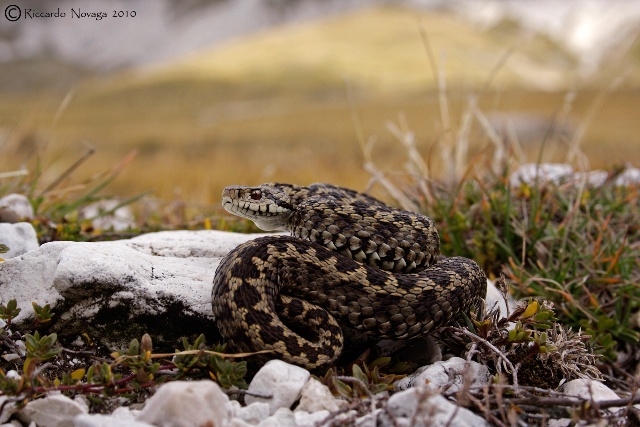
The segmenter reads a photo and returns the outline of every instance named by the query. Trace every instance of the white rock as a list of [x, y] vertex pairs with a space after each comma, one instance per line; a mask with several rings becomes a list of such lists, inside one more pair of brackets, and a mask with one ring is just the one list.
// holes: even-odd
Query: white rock
[[592, 170], [594, 171], [582, 172], [576, 172], [572, 175], [576, 183], [580, 183], [584, 181], [587, 184], [593, 187], [598, 187], [604, 185], [609, 175], [608, 173], [602, 170]]
[[272, 395], [272, 399], [266, 399], [249, 395], [245, 396], [245, 402], [249, 405], [255, 402], [266, 402], [269, 406], [269, 414], [274, 414], [278, 408], [290, 408], [293, 404], [300, 396], [302, 389], [310, 377], [309, 371], [300, 367], [278, 360], [271, 360], [264, 365], [256, 374], [249, 385], [248, 392], [260, 395]]
[[[560, 390], [567, 394], [585, 399], [593, 400], [594, 402], [598, 402], [608, 400], [614, 400], [620, 398], [615, 392], [601, 382], [589, 379], [576, 379], [566, 383], [561, 386]], [[615, 412], [623, 408], [618, 407], [613, 407], [608, 410]]]
[[226, 427], [252, 427], [256, 424], [252, 424], [245, 421], [239, 418], [232, 418], [228, 424], [226, 424]]
[[331, 412], [339, 410], [346, 402], [335, 398], [328, 387], [317, 380], [311, 377], [304, 386], [301, 392], [300, 401], [295, 411], [299, 411], [314, 412], [322, 410], [327, 410]]
[[6, 423], [12, 415], [16, 412], [18, 412], [18, 410], [13, 402], [5, 404], [7, 397], [3, 395], [4, 396], [0, 396], [0, 404], [3, 408], [2, 414], [1, 412], [0, 415], [0, 423]]
[[[601, 170], [597, 170], [581, 172], [574, 172], [573, 168], [567, 164], [543, 163], [541, 164], [531, 163], [521, 165], [510, 177], [510, 182], [511, 186], [517, 186], [521, 184], [534, 185], [537, 179], [540, 184], [551, 182], [556, 184], [570, 181], [578, 184], [584, 181], [587, 184], [593, 187], [598, 187], [603, 185], [607, 181], [609, 174], [605, 171]], [[616, 186], [630, 186], [640, 183], [640, 169], [629, 167], [617, 176], [614, 182]]]
[[[387, 405], [389, 412], [400, 420], [404, 419], [402, 425], [410, 425], [414, 427], [428, 426], [435, 427], [445, 426], [458, 427], [481, 427], [490, 425], [484, 419], [465, 408], [459, 407], [438, 394], [435, 394], [424, 387], [417, 387], [396, 393], [389, 398]], [[390, 424], [382, 424], [386, 426]]]
[[507, 317], [507, 305], [509, 309], [509, 312], [513, 312], [517, 304], [511, 295], [507, 295], [507, 300], [506, 303], [501, 293], [498, 289], [493, 281], [487, 279], [487, 292], [485, 300], [485, 306], [489, 309], [493, 308], [496, 303], [503, 317]]
[[561, 419], [552, 419], [548, 420], [547, 425], [549, 427], [570, 427], [572, 424], [572, 419], [563, 418]]
[[315, 412], [311, 413], [304, 411], [294, 411], [295, 425], [299, 427], [315, 427], [318, 425], [330, 415], [330, 411], [325, 410]]
[[640, 169], [636, 168], [627, 168], [615, 179], [615, 184], [619, 186], [628, 186], [635, 185], [640, 183]]
[[37, 237], [36, 231], [30, 223], [20, 222], [15, 224], [5, 223], [0, 223], [0, 244], [3, 244], [9, 247], [9, 251], [3, 254], [0, 254], [0, 258], [8, 259], [16, 257], [39, 248], [39, 243]]
[[136, 420], [163, 427], [188, 427], [209, 425], [214, 426], [224, 426], [232, 419], [232, 413], [227, 395], [223, 392], [217, 384], [212, 381], [204, 380], [200, 381], [179, 381], [167, 383], [160, 387], [154, 395], [148, 399], [144, 407], [138, 416]]
[[245, 407], [241, 407], [234, 411], [234, 417], [242, 420], [249, 424], [256, 425], [260, 423], [263, 420], [269, 417], [269, 404], [262, 402], [254, 402]]
[[615, 392], [605, 385], [598, 381], [587, 379], [575, 379], [562, 385], [561, 389], [564, 393], [585, 399], [589, 399], [596, 402], [606, 400], [611, 400], [620, 398]]
[[14, 212], [17, 216], [23, 219], [31, 219], [34, 217], [34, 213], [33, 208], [27, 197], [20, 194], [12, 193], [0, 198], [0, 208], [7, 208]]
[[569, 177], [573, 174], [573, 169], [569, 164], [547, 163], [538, 164], [536, 163], [528, 163], [522, 165], [514, 172], [510, 178], [510, 184], [513, 186], [517, 186], [523, 184], [534, 185], [537, 181], [541, 184], [548, 182], [559, 183]]
[[150, 424], [134, 420], [137, 415], [127, 407], [118, 407], [110, 415], [92, 414], [85, 414], [79, 415], [74, 418], [74, 427], [148, 427], [152, 425]]
[[86, 413], [86, 406], [63, 395], [59, 394], [55, 394], [29, 402], [21, 411], [21, 415], [27, 423], [35, 422], [40, 427], [69, 427], [73, 426], [73, 420], [75, 416]]
[[290, 409], [286, 408], [280, 408], [271, 416], [260, 423], [258, 427], [297, 427], [294, 414]]
[[465, 359], [454, 357], [445, 361], [437, 362], [431, 365], [422, 367], [412, 374], [395, 382], [395, 384], [398, 390], [404, 390], [415, 386], [423, 387], [427, 390], [434, 391], [445, 391], [450, 393], [454, 393], [460, 390], [464, 383], [465, 378], [470, 381], [469, 385], [474, 387], [486, 385], [490, 382], [491, 375], [487, 367], [476, 362], [471, 361], [467, 367]]
[[[121, 231], [135, 227], [135, 221], [133, 213], [130, 207], [126, 205], [119, 208], [116, 208], [121, 201], [115, 200], [103, 200], [86, 206], [79, 211], [82, 218], [90, 220], [94, 228], [101, 230], [107, 230], [111, 229], [115, 231]], [[105, 214], [113, 210], [113, 213]]]
[[75, 416], [73, 422], [73, 426], [76, 427], [153, 427], [153, 425], [145, 422], [137, 421], [131, 417], [131, 419], [125, 418], [125, 419], [107, 415], [93, 414], [92, 415], [86, 414]]
[[[0, 271], [0, 287], [3, 301], [15, 298], [22, 311], [15, 321], [23, 321], [32, 313], [31, 304], [33, 300], [42, 305], [50, 303], [53, 309], [63, 300], [68, 311], [55, 318], [56, 324], [51, 326], [59, 333], [86, 333], [86, 325], [93, 327], [96, 334], [100, 334], [105, 344], [119, 348], [127, 345], [132, 335], [123, 333], [123, 328], [136, 327], [152, 334], [176, 333], [176, 338], [190, 334], [197, 323], [202, 330], [213, 327], [210, 296], [214, 272], [221, 258], [239, 244], [262, 235], [252, 235], [214, 231], [152, 233], [128, 240], [92, 243], [58, 242], [49, 243], [18, 258], [7, 259]], [[175, 325], [191, 323], [191, 331], [167, 330], [162, 324], [170, 321]], [[141, 324], [136, 317], [142, 314], [149, 320]], [[114, 318], [122, 323], [113, 323]]]

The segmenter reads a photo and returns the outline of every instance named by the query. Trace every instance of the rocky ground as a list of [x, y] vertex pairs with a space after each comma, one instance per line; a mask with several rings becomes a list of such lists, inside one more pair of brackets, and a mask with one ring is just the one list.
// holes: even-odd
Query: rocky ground
[[[215, 343], [216, 336], [210, 301], [211, 285], [216, 267], [227, 252], [239, 244], [258, 236], [217, 231], [180, 231], [152, 233], [125, 240], [92, 243], [54, 242], [39, 246], [34, 229], [26, 222], [0, 223], [1, 243], [10, 248], [0, 269], [0, 303], [15, 299], [22, 312], [12, 320], [14, 325], [26, 324], [33, 320], [32, 302], [51, 305], [56, 317], [47, 330], [72, 339], [87, 334], [111, 349], [126, 349], [131, 338], [147, 333], [153, 337], [156, 348], [164, 342], [170, 352], [180, 338], [203, 332]], [[370, 426], [475, 426], [490, 425], [485, 414], [472, 411], [460, 404], [461, 390], [488, 388], [496, 379], [485, 365], [444, 354], [437, 348], [429, 363], [395, 382], [395, 390], [352, 399], [337, 396], [321, 381], [305, 369], [275, 360], [264, 365], [251, 380], [247, 391], [225, 390], [211, 380], [176, 381], [152, 388], [153, 395], [144, 403], [118, 407], [107, 414], [91, 413], [89, 400], [84, 394], [71, 398], [56, 391], [32, 399], [20, 410], [14, 401], [2, 395], [1, 425], [74, 426], [314, 426], [347, 425]], [[598, 403], [615, 401], [622, 398], [601, 382], [588, 379], [577, 379], [563, 383], [555, 392], [564, 399], [574, 399], [597, 408]], [[29, 217], [29, 203], [18, 194], [0, 202], [21, 218]], [[502, 302], [502, 312], [507, 309], [497, 290], [490, 284], [487, 306]], [[560, 426], [572, 425], [577, 420], [559, 416], [544, 421], [547, 425]], [[635, 410], [606, 404], [601, 412], [610, 415]], [[19, 346], [12, 351], [3, 351], [4, 361], [24, 356]], [[543, 172], [552, 180], [554, 173], [567, 174], [549, 169]], [[21, 377], [17, 371], [8, 371], [5, 376]]]

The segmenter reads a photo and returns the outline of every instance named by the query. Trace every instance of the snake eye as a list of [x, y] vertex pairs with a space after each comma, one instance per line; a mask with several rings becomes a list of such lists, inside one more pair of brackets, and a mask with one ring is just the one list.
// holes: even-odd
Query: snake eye
[[253, 190], [250, 195], [251, 199], [254, 200], [260, 200], [261, 198], [261, 191], [259, 190]]

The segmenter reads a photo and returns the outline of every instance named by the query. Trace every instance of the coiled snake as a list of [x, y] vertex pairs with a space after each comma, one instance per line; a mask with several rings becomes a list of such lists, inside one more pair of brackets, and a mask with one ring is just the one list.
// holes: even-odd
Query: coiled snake
[[426, 334], [479, 303], [486, 293], [486, 277], [480, 267], [469, 258], [455, 257], [439, 260], [439, 235], [431, 219], [422, 215], [395, 209], [370, 196], [327, 184], [316, 184], [306, 187], [283, 184], [264, 184], [257, 187], [228, 186], [223, 193], [223, 207], [229, 212], [252, 220], [263, 230], [289, 230], [291, 235], [258, 238], [238, 246], [223, 259], [216, 271], [212, 295], [213, 312], [222, 336], [234, 347], [246, 351], [273, 350], [278, 358], [312, 369], [333, 362], [343, 350], [342, 325], [376, 337], [402, 340]]

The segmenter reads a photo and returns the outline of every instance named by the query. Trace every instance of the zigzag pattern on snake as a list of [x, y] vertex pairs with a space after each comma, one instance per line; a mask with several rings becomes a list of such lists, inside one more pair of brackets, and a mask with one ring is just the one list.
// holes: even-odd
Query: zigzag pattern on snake
[[229, 212], [252, 220], [263, 230], [290, 230], [291, 236], [262, 237], [238, 246], [223, 259], [215, 273], [212, 300], [213, 311], [222, 336], [234, 347], [243, 351], [272, 350], [277, 358], [312, 369], [331, 363], [340, 355], [344, 343], [341, 326], [377, 337], [402, 340], [430, 333], [461, 313], [477, 305], [486, 294], [486, 275], [474, 261], [460, 257], [440, 259], [438, 234], [431, 219], [423, 215], [395, 209], [368, 195], [326, 184], [316, 184], [306, 187], [283, 184], [264, 184], [257, 187], [227, 187], [223, 193], [223, 207]]

